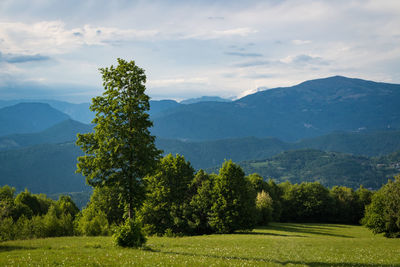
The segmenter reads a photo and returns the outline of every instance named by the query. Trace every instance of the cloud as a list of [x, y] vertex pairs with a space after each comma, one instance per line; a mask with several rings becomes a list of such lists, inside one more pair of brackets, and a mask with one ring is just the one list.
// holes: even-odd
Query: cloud
[[264, 66], [269, 65], [273, 62], [266, 60], [258, 60], [256, 61], [251, 61], [239, 63], [234, 64], [235, 67], [245, 68], [247, 67]]
[[208, 19], [211, 20], [224, 20], [224, 17], [220, 16], [209, 16]]
[[2, 41], [0, 44], [0, 49], [8, 53], [13, 53], [17, 54], [30, 53], [40, 54], [44, 53], [57, 54], [62, 54], [86, 45], [90, 46], [97, 45], [107, 45], [112, 41], [140, 40], [145, 39], [150, 39], [159, 33], [158, 31], [152, 30], [121, 29], [114, 27], [98, 27], [88, 24], [82, 26], [77, 28], [73, 28], [69, 29], [63, 21], [41, 21], [36, 23], [6, 22], [0, 23], [0, 38]]
[[[160, 87], [159, 91], [150, 91], [164, 96], [186, 94], [192, 97], [207, 94], [236, 95], [248, 88], [288, 86], [310, 79], [336, 75], [338, 70], [341, 75], [400, 83], [398, 64], [400, 60], [399, 38], [400, 34], [400, 5], [398, 0], [352, 0], [326, 1], [322, 0], [270, 1], [255, 0], [247, 1], [170, 1], [128, 1], [86, 0], [54, 1], [2, 0], [0, 4], [0, 50], [4, 55], [28, 55], [29, 64], [10, 63], [1, 58], [0, 72], [14, 74], [24, 80], [41, 79], [48, 83], [72, 81], [89, 85], [101, 85], [101, 79], [97, 69], [114, 64], [117, 57], [133, 59], [147, 71], [149, 84]], [[46, 55], [56, 64], [43, 64], [46, 60], [38, 60]], [[269, 78], [266, 74], [275, 75]]]
[[147, 85], [150, 87], [163, 87], [175, 85], [194, 84], [202, 84], [207, 83], [208, 79], [205, 77], [193, 77], [185, 78], [181, 77], [179, 78], [164, 79], [152, 80], [148, 81]]
[[295, 39], [297, 40], [292, 40], [292, 43], [296, 45], [301, 45], [313, 43], [309, 40], [301, 40]]
[[266, 79], [277, 76], [273, 74], [265, 74], [253, 73], [245, 76], [246, 78], [255, 79]]
[[225, 52], [226, 55], [236, 56], [243, 57], [262, 57], [263, 55], [259, 53], [253, 53], [237, 52]]
[[329, 65], [329, 62], [325, 60], [320, 57], [316, 56], [312, 56], [304, 54], [300, 54], [302, 55], [293, 56], [289, 56], [281, 60], [281, 62], [288, 64], [305, 64], [324, 65]]
[[46, 61], [50, 60], [50, 57], [41, 55], [39, 54], [32, 55], [12, 54], [5, 54], [3, 55], [0, 51], [0, 62], [15, 63], [37, 62], [40, 61]]
[[258, 31], [249, 27], [238, 27], [240, 28], [236, 28], [221, 30], [201, 30], [203, 29], [195, 30], [197, 32], [186, 34], [183, 35], [182, 39], [198, 39], [203, 40], [216, 39], [232, 37], [245, 37], [251, 34], [254, 34], [258, 32]]

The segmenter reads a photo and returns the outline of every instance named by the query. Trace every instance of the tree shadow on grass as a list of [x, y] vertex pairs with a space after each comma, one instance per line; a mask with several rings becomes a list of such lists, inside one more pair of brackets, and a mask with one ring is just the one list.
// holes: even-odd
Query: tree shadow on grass
[[269, 230], [275, 230], [287, 232], [301, 233], [310, 234], [314, 234], [328, 236], [337, 237], [350, 238], [354, 238], [353, 236], [337, 234], [336, 233], [332, 233], [329, 231], [336, 227], [335, 225], [312, 225], [296, 224], [286, 223], [284, 224], [267, 226], [262, 228], [262, 229]]
[[1, 245], [0, 243], [0, 253], [5, 252], [7, 252], [15, 250], [31, 250], [36, 249], [38, 248], [32, 247], [23, 246], [7, 245]]
[[249, 257], [228, 256], [224, 256], [205, 254], [200, 254], [185, 252], [161, 251], [153, 250], [151, 251], [155, 253], [159, 253], [169, 255], [175, 255], [195, 257], [204, 257], [217, 259], [228, 260], [235, 260], [250, 261], [257, 262], [270, 263], [282, 265], [295, 264], [304, 265], [312, 267], [323, 266], [321, 267], [330, 266], [349, 266], [363, 267], [361, 266], [370, 267], [374, 267], [381, 266], [385, 267], [394, 266], [394, 264], [383, 264], [365, 263], [343, 262], [323, 262], [291, 261], [281, 261], [272, 259], [268, 259]]
[[269, 233], [265, 232], [251, 231], [253, 232], [247, 231], [239, 231], [241, 232], [236, 232], [233, 234], [246, 235], [259, 235], [270, 236], [287, 237], [308, 237], [303, 235], [289, 234], [285, 234]]

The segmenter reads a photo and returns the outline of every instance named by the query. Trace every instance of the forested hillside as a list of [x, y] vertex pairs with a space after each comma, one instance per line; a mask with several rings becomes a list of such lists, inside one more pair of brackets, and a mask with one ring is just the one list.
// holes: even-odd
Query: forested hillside
[[85, 185], [85, 180], [83, 176], [79, 174], [75, 174], [76, 166], [76, 159], [82, 153], [74, 143], [66, 143], [64, 144], [51, 144], [39, 145], [26, 148], [0, 152], [0, 184], [13, 186], [19, 191], [29, 188], [33, 193], [44, 193], [48, 194], [64, 192], [73, 192], [89, 190], [89, 186]]
[[269, 159], [263, 160], [244, 161], [238, 163], [244, 170], [246, 174], [257, 173], [265, 178], [269, 177], [274, 179], [278, 182], [290, 181], [292, 183], [300, 183], [304, 181], [313, 182], [317, 181], [326, 186], [331, 187], [337, 185], [344, 185], [348, 187], [357, 188], [360, 184], [368, 188], [377, 189], [387, 182], [388, 179], [400, 172], [400, 164], [399, 151], [391, 155], [378, 158], [369, 158], [365, 157], [333, 152], [325, 152], [317, 150], [306, 149], [304, 150], [286, 151]]
[[37, 133], [15, 134], [0, 137], [0, 150], [7, 150], [26, 147], [41, 144], [54, 144], [75, 141], [77, 133], [84, 133], [92, 131], [93, 129], [92, 125], [85, 124], [72, 120], [68, 119], [57, 124], [43, 131]]

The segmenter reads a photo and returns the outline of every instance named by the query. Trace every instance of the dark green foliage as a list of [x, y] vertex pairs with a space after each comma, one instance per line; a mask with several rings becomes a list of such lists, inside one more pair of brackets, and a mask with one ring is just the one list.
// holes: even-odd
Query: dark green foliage
[[272, 199], [272, 221], [279, 221], [281, 217], [282, 209], [282, 198], [283, 192], [282, 188], [275, 183], [274, 180], [270, 179], [269, 178], [268, 182], [264, 182], [265, 190], [269, 195]]
[[[372, 200], [373, 192], [367, 189], [362, 186], [360, 186], [356, 191], [356, 192], [358, 199], [358, 204], [359, 208], [358, 213], [358, 218], [363, 218], [365, 214], [365, 208], [370, 204]], [[360, 221], [357, 222], [360, 223]]]
[[136, 248], [140, 247], [144, 245], [146, 241], [146, 239], [142, 231], [141, 225], [140, 222], [135, 221], [131, 219], [127, 219], [125, 223], [120, 226], [116, 229], [114, 234], [113, 237], [115, 244], [122, 247], [131, 247]]
[[255, 192], [253, 189], [251, 184], [245, 178], [244, 173], [240, 167], [231, 161], [226, 161], [222, 166], [220, 170], [219, 175], [215, 178], [213, 190], [213, 204], [210, 213], [210, 224], [216, 233], [231, 233], [238, 230], [252, 229], [256, 223], [255, 218], [256, 211], [255, 208]]
[[183, 156], [177, 155], [174, 157], [170, 154], [160, 160], [156, 173], [146, 178], [147, 188], [146, 200], [141, 211], [141, 215], [146, 233], [162, 235], [169, 231], [176, 234], [185, 233], [189, 233], [189, 227], [186, 215], [191, 197], [189, 190], [189, 186], [193, 179], [194, 175], [194, 171], [189, 162], [186, 162]]
[[391, 181], [391, 180], [372, 196], [372, 201], [370, 205], [366, 208], [365, 216], [362, 221], [363, 224], [370, 229], [375, 233], [384, 233], [388, 237], [400, 237], [400, 176], [396, 176], [395, 181]]
[[79, 210], [75, 203], [73, 202], [71, 196], [61, 195], [55, 204], [60, 214], [58, 215], [70, 215], [73, 219], [79, 212]]
[[145, 86], [146, 78], [144, 70], [135, 65], [134, 61], [128, 62], [118, 58], [118, 66], [100, 69], [103, 79], [104, 95], [93, 98], [90, 109], [96, 113], [93, 123], [95, 124], [94, 133], [78, 134], [77, 144], [86, 155], [78, 158], [77, 171], [85, 176], [88, 183], [93, 186], [98, 187], [106, 185], [119, 187], [121, 191], [121, 199], [128, 212], [128, 217], [133, 218], [135, 209], [140, 206], [144, 198], [144, 188], [142, 178], [152, 170], [160, 153], [154, 145], [155, 138], [149, 133], [149, 128], [153, 125], [147, 112], [149, 108], [149, 98], [145, 93]]
[[26, 239], [31, 238], [51, 237], [60, 236], [69, 236], [75, 234], [74, 225], [74, 219], [79, 210], [69, 196], [61, 196], [57, 202], [48, 198], [42, 194], [40, 195], [32, 194], [27, 190], [20, 193], [14, 198], [15, 189], [8, 186], [0, 187], [0, 240]]
[[109, 224], [119, 224], [123, 222], [124, 213], [124, 209], [123, 204], [120, 200], [121, 189], [117, 187], [109, 186], [105, 186], [103, 187], [99, 187], [95, 188], [88, 204], [88, 208], [92, 207], [106, 214], [107, 218]]
[[210, 224], [210, 213], [213, 203], [214, 196], [213, 193], [214, 182], [216, 178], [215, 174], [210, 175], [203, 171], [204, 170], [199, 170], [196, 174], [190, 186], [190, 190], [192, 197], [190, 203], [190, 210], [189, 225], [193, 233], [198, 234], [209, 234], [213, 232], [213, 229]]
[[358, 224], [362, 218], [363, 215], [361, 211], [366, 207], [360, 202], [357, 193], [353, 189], [341, 186], [334, 186], [330, 191], [331, 196], [334, 202], [332, 210], [331, 221], [336, 222], [354, 224]]
[[75, 192], [63, 193], [53, 194], [49, 195], [49, 198], [56, 200], [58, 200], [60, 196], [64, 196], [63, 195], [71, 197], [71, 200], [75, 203], [79, 210], [81, 210], [86, 207], [89, 202], [91, 197], [93, 193], [93, 191], [84, 191], [82, 192]]
[[47, 213], [47, 211], [49, 207], [47, 206], [41, 205], [37, 196], [33, 195], [26, 189], [25, 190], [25, 191], [20, 193], [16, 196], [15, 201], [14, 201], [16, 205], [26, 205], [31, 211], [33, 216], [34, 215], [41, 215]]
[[333, 205], [332, 200], [329, 194], [329, 190], [317, 182], [311, 183], [303, 182], [305, 183], [291, 185], [289, 184], [282, 184], [284, 193], [282, 198], [282, 206], [283, 208], [281, 218], [282, 221], [317, 222], [326, 222], [328, 219]]
[[246, 177], [252, 186], [255, 192], [260, 192], [266, 189], [267, 185], [263, 178], [259, 174], [255, 173], [254, 173], [252, 174], [251, 174]]

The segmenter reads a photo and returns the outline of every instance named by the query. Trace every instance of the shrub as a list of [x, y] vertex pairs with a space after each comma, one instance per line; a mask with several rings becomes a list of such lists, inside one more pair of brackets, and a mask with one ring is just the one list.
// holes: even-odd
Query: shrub
[[11, 240], [15, 239], [15, 228], [13, 219], [10, 217], [6, 217], [8, 218], [2, 218], [0, 221], [0, 241], [4, 241]]
[[269, 194], [263, 190], [257, 194], [256, 202], [256, 206], [258, 214], [258, 224], [262, 225], [266, 225], [271, 221], [272, 217], [273, 205], [273, 201]]
[[116, 245], [123, 247], [131, 247], [136, 248], [140, 247], [144, 245], [146, 241], [146, 239], [142, 231], [141, 223], [139, 221], [135, 221], [130, 219], [127, 219], [124, 224], [116, 228], [113, 238]]
[[82, 211], [81, 217], [77, 218], [76, 229], [77, 232], [84, 235], [89, 236], [110, 235], [110, 229], [107, 218], [106, 214], [102, 211], [97, 210], [92, 207], [88, 207]]

